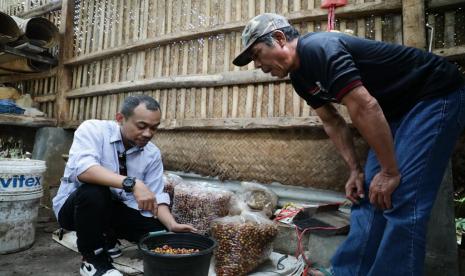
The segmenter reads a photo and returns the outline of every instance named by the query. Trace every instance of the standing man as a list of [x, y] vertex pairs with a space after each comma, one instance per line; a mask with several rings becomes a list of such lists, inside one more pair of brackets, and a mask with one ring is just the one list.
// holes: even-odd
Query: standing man
[[150, 142], [160, 123], [161, 114], [159, 103], [147, 95], [127, 96], [120, 111], [116, 115], [116, 121], [89, 120], [82, 123], [75, 133], [68, 160], [58, 193], [53, 200], [53, 208], [58, 221], [62, 228], [76, 231], [78, 248], [84, 259], [80, 268], [80, 275], [123, 275], [113, 267], [111, 256], [116, 257], [122, 254], [116, 246], [117, 238], [123, 238], [136, 243], [144, 233], [166, 229], [176, 232], [195, 231], [192, 226], [176, 223], [168, 207], [170, 200], [168, 194], [164, 193], [162, 180], [163, 166], [159, 149]]
[[[345, 187], [346, 197], [355, 203], [351, 213], [351, 229], [348, 237], [332, 258], [333, 272], [337, 275], [423, 275], [427, 222], [448, 162], [455, 144], [465, 125], [465, 80], [456, 67], [440, 57], [418, 49], [353, 37], [345, 34], [324, 32], [301, 35], [282, 16], [275, 14], [262, 14], [249, 21], [242, 34], [244, 49], [232, 63], [241, 67], [252, 61], [266, 73], [282, 78], [289, 75], [294, 89], [315, 111], [322, 121], [325, 130], [348, 165], [351, 173]], [[370, 146], [364, 174], [356, 156], [349, 127], [331, 103], [345, 104], [353, 124]]]

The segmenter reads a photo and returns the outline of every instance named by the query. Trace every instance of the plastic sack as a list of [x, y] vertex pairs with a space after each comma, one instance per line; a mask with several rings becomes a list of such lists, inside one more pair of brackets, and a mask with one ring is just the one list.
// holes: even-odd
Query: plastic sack
[[218, 276], [234, 275], [235, 276], [246, 275], [268, 259], [272, 251], [272, 243], [278, 232], [277, 226], [270, 220], [260, 215], [248, 212], [244, 212], [239, 216], [230, 216], [218, 219], [212, 222], [212, 235], [218, 243], [218, 247], [215, 251], [215, 271]]
[[23, 114], [25, 110], [16, 105], [13, 100], [7, 99], [0, 99], [0, 113], [22, 114]]
[[179, 184], [184, 183], [184, 180], [179, 176], [175, 174], [169, 173], [164, 173], [163, 176], [164, 189], [163, 192], [168, 193], [170, 197], [170, 202], [173, 202], [174, 190], [175, 186], [176, 186]]
[[174, 195], [172, 211], [174, 217], [178, 223], [185, 223], [193, 225], [198, 230], [200, 234], [205, 234], [209, 232], [211, 222], [215, 219], [228, 215], [229, 209], [229, 205], [232, 194], [232, 192], [224, 190], [214, 186], [208, 185], [202, 185], [190, 183], [182, 183], [175, 186], [174, 191]]
[[229, 213], [227, 214], [230, 216], [236, 216], [241, 214], [247, 207], [243, 201], [240, 195], [233, 194], [230, 201]]
[[251, 211], [260, 211], [268, 218], [272, 216], [278, 202], [278, 196], [270, 189], [260, 184], [251, 182], [242, 182], [241, 184], [243, 191], [241, 196], [242, 200], [245, 204], [246, 210]]
[[16, 100], [20, 98], [21, 96], [20, 92], [15, 88], [11, 87], [0, 86], [0, 99], [5, 99]]

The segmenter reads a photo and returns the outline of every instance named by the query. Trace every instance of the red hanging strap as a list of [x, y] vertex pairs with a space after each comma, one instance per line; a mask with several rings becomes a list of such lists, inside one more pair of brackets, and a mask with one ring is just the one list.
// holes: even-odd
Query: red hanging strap
[[330, 31], [335, 29], [335, 9], [338, 7], [344, 6], [347, 4], [347, 0], [323, 0], [321, 6], [321, 8], [326, 9], [328, 9], [327, 31]]
[[335, 29], [335, 10], [336, 6], [335, 5], [331, 5], [328, 9], [327, 29], [327, 31], [330, 31]]

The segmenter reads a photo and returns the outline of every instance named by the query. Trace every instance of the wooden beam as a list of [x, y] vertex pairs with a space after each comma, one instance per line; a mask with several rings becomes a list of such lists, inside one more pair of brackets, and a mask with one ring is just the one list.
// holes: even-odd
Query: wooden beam
[[264, 118], [237, 118], [205, 119], [184, 119], [180, 120], [172, 119], [163, 119], [159, 128], [161, 130], [243, 130], [266, 129], [284, 129], [301, 128], [322, 127], [322, 123], [318, 116], [313, 116], [305, 118], [286, 117]]
[[36, 117], [30, 117], [21, 115], [1, 114], [0, 115], [0, 125], [13, 125], [20, 126], [33, 127], [37, 127], [56, 126], [57, 122], [55, 119]]
[[[285, 117], [263, 118], [237, 118], [205, 119], [183, 119], [179, 120], [175, 119], [163, 119], [158, 129], [161, 130], [245, 130], [268, 129], [282, 129], [305, 128], [322, 128], [322, 123], [318, 116], [311, 116], [304, 118]], [[81, 122], [77, 121], [71, 121], [62, 126], [65, 128], [77, 128]]]
[[62, 0], [57, 0], [48, 3], [36, 8], [28, 10], [24, 12], [18, 14], [17, 16], [21, 18], [29, 18], [41, 16], [50, 12], [52, 12], [58, 10], [62, 7]]
[[72, 98], [111, 94], [132, 91], [137, 91], [174, 88], [193, 88], [197, 87], [202, 88], [210, 87], [227, 86], [246, 84], [262, 83], [269, 82], [278, 82], [287, 81], [289, 78], [280, 79], [273, 77], [258, 70], [253, 70], [249, 71], [241, 71], [225, 72], [220, 74], [202, 75], [192, 75], [168, 77], [161, 77], [152, 79], [131, 81], [126, 81], [115, 83], [110, 83], [75, 89], [69, 91], [66, 95], [67, 98]]
[[[130, 52], [139, 51], [158, 46], [168, 44], [179, 41], [184, 41], [237, 31], [242, 31], [249, 20], [245, 20], [239, 22], [227, 23], [218, 27], [200, 28], [196, 29], [196, 32], [189, 31], [185, 31], [174, 34], [170, 34], [148, 39], [141, 40], [131, 44], [116, 47], [95, 52], [90, 54], [72, 58], [65, 61], [65, 64], [74, 66], [88, 63], [118, 55]], [[402, 7], [400, 0], [393, 0], [395, 1], [374, 2], [353, 5], [338, 8], [337, 13], [338, 18], [356, 17], [366, 15], [373, 15], [400, 12]], [[313, 10], [298, 11], [287, 14], [287, 17], [291, 23], [296, 22], [316, 20], [321, 20], [327, 18], [327, 10], [319, 9], [311, 9]]]
[[29, 73], [19, 74], [19, 73], [12, 75], [0, 76], [0, 83], [13, 83], [28, 80], [41, 79], [50, 77], [54, 76], [57, 72], [57, 68], [55, 67], [51, 69], [43, 72], [35, 73]]
[[433, 53], [446, 57], [449, 59], [454, 60], [464, 59], [465, 57], [465, 46], [456, 46], [456, 47], [437, 49], [433, 50]]
[[465, 4], [465, 0], [428, 0], [427, 3], [427, 8], [430, 9], [447, 8], [463, 6]]
[[55, 116], [58, 121], [58, 125], [62, 124], [68, 120], [68, 104], [65, 93], [71, 89], [72, 75], [71, 67], [65, 65], [63, 61], [71, 57], [73, 53], [74, 33], [73, 24], [75, 5], [75, 0], [64, 0], [62, 4], [61, 21], [59, 32], [60, 37], [59, 58], [59, 62], [57, 70], [58, 85], [55, 106]]
[[426, 49], [426, 41], [425, 10], [425, 6], [424, 0], [402, 0], [403, 34], [403, 43], [404, 45], [418, 48], [422, 49]]
[[47, 102], [55, 101], [56, 99], [56, 95], [53, 94], [49, 95], [36, 96], [32, 99], [34, 100], [32, 101], [40, 103]]

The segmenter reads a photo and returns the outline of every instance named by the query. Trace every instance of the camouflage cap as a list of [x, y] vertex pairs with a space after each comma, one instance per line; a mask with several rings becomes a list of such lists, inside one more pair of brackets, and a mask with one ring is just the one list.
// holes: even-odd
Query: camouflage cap
[[275, 30], [286, 27], [290, 25], [287, 19], [280, 15], [272, 13], [265, 13], [257, 16], [251, 19], [247, 24], [242, 34], [242, 38], [243, 48], [242, 52], [233, 60], [233, 64], [237, 66], [242, 66], [246, 65], [252, 61], [249, 51], [252, 46], [256, 41], [259, 38]]

